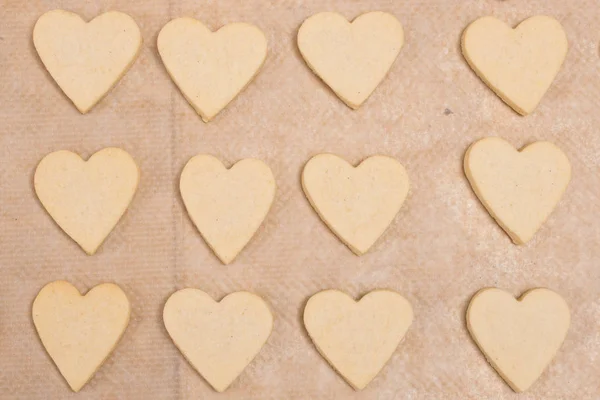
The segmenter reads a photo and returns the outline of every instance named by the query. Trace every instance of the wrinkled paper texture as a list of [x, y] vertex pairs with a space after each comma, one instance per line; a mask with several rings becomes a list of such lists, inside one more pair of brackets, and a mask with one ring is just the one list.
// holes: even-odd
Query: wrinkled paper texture
[[[572, 325], [561, 351], [540, 380], [518, 399], [598, 399], [600, 388], [600, 100], [599, 9], [597, 1], [525, 0], [405, 0], [204, 1], [182, 0], [28, 1], [0, 0], [0, 399], [30, 399], [515, 399], [515, 395], [488, 364], [471, 339], [465, 325], [465, 310], [472, 295], [482, 287], [497, 286], [517, 295], [532, 287], [549, 287], [563, 295], [572, 310]], [[462, 157], [472, 141], [495, 134], [520, 147], [537, 140], [551, 140], [567, 152], [573, 167], [573, 179], [561, 203], [533, 240], [525, 246], [515, 246], [479, 203], [463, 174]], [[183, 287], [198, 287], [218, 299], [233, 291], [250, 290], [268, 301], [275, 316], [274, 330], [264, 349], [224, 394], [217, 394], [188, 364], [170, 340], [162, 323], [162, 307], [170, 294]], [[32, 179], [36, 164], [49, 152], [65, 148], [87, 157], [108, 145], [122, 147], [134, 157], [141, 170], [141, 185], [128, 211], [95, 256], [87, 256], [48, 216], [34, 194]], [[88, 19], [111, 9], [129, 13], [141, 27], [144, 42], [140, 57], [118, 85], [88, 115], [80, 115], [44, 69], [32, 44], [32, 30], [38, 16], [56, 7], [71, 10]], [[180, 15], [198, 17], [213, 30], [236, 20], [257, 24], [269, 40], [269, 55], [262, 70], [250, 86], [208, 125], [202, 122], [169, 78], [156, 51], [156, 37], [163, 24]], [[377, 287], [397, 290], [413, 304], [415, 319], [405, 339], [378, 377], [363, 392], [355, 392], [330, 368], [311, 343], [301, 322], [303, 308], [310, 295], [327, 288], [338, 288], [358, 297]], [[373, 153], [397, 157], [407, 169], [412, 183], [410, 194], [396, 220], [368, 254], [357, 258], [326, 228], [303, 195], [299, 177], [305, 162], [320, 152], [333, 152], [356, 164]], [[513, 25], [534, 14], [554, 15], [566, 29], [570, 46], [565, 64], [536, 112], [521, 118], [488, 89], [467, 66], [460, 52], [460, 33], [473, 19], [492, 14]], [[77, 396], [71, 392], [43, 348], [31, 323], [31, 303], [43, 284], [65, 278], [84, 291], [102, 282], [115, 282], [123, 288], [132, 303], [132, 318], [123, 340], [89, 384]], [[234, 263], [224, 267], [210, 251], [185, 213], [178, 187], [179, 174], [189, 158], [198, 153], [212, 153], [228, 165], [246, 157], [259, 157], [273, 169], [278, 185], [276, 200], [263, 226]], [[296, 32], [304, 19], [319, 11], [337, 11], [350, 19], [370, 10], [384, 10], [396, 15], [405, 28], [406, 43], [388, 76], [357, 112], [348, 108], [305, 65], [296, 46]]]

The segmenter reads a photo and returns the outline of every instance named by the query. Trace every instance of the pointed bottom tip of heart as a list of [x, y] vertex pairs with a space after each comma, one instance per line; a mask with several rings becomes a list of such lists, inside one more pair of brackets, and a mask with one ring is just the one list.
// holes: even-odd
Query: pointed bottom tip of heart
[[86, 254], [86, 255], [91, 256], [95, 255], [102, 245], [104, 241], [100, 242], [102, 243], [92, 245], [90, 244], [84, 244], [77, 242], [76, 242], [79, 246]]
[[229, 259], [225, 259], [218, 257], [222, 264], [225, 265], [229, 265], [233, 262], [235, 258]]
[[209, 382], [210, 385], [216, 392], [221, 393], [225, 392], [233, 382], [230, 383], [226, 385], [222, 386], [216, 386], [212, 384]]
[[83, 387], [84, 387], [87, 382], [83, 384], [77, 384], [79, 385], [72, 384], [68, 382], [67, 382], [71, 390], [75, 393], [76, 393], [80, 392]]
[[82, 107], [75, 105], [75, 106], [79, 112], [83, 115], [86, 115], [93, 107], [94, 106], [86, 107]]
[[224, 265], [228, 265], [234, 262], [239, 254], [239, 251], [235, 254], [231, 255], [226, 255], [220, 254], [217, 252], [215, 250], [212, 246], [209, 246], [214, 254], [220, 262]]
[[372, 380], [368, 381], [370, 382], [359, 383], [361, 384], [355, 383], [354, 383], [346, 379], [345, 379], [348, 384], [352, 387], [352, 389], [358, 392], [358, 391], [362, 391], [364, 389], [370, 384]]
[[91, 249], [82, 248], [84, 251], [88, 256], [92, 256], [95, 255], [98, 249], [99, 248]]

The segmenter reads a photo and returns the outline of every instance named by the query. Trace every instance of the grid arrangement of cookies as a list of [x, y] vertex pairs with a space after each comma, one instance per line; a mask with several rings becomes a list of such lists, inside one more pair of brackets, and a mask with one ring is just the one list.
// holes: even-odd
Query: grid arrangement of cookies
[[[569, 160], [563, 151], [551, 142], [536, 142], [518, 151], [502, 138], [488, 136], [472, 144], [464, 154], [464, 173], [478, 199], [517, 246], [531, 240], [558, 204], [572, 176]], [[164, 306], [163, 320], [168, 333], [185, 358], [216, 391], [223, 392], [239, 376], [268, 340], [275, 320], [266, 300], [250, 292], [233, 292], [218, 302], [200, 290], [187, 287], [172, 294]], [[58, 226], [91, 257], [118, 223], [134, 197], [141, 175], [134, 159], [122, 148], [104, 148], [85, 161], [79, 155], [63, 149], [44, 156], [35, 170], [34, 187], [40, 202]], [[497, 288], [483, 288], [471, 299], [466, 318], [469, 332], [493, 368], [515, 392], [525, 391], [538, 379], [559, 350], [570, 325], [570, 309], [560, 295], [547, 288], [532, 288], [518, 299]], [[396, 218], [410, 189], [409, 173], [398, 160], [382, 155], [371, 155], [355, 167], [335, 154], [319, 154], [307, 161], [302, 173], [302, 188], [311, 206], [331, 231], [359, 257], [368, 251]], [[198, 20], [178, 17], [162, 27], [156, 43], [164, 65], [185, 98], [207, 124], [258, 75], [267, 55], [267, 39], [258, 27], [244, 23], [229, 24], [213, 33]], [[81, 113], [87, 113], [105, 96], [134, 63], [142, 43], [141, 32], [132, 17], [119, 12], [107, 12], [88, 22], [68, 11], [53, 10], [40, 17], [33, 31], [33, 43], [48, 72]], [[383, 368], [402, 341], [413, 320], [412, 306], [401, 294], [388, 290], [374, 290], [357, 301], [340, 290], [325, 290], [312, 296], [304, 309], [304, 325], [317, 350], [356, 391], [364, 388]], [[179, 188], [187, 213], [205, 241], [223, 264], [233, 263], [265, 219], [278, 190], [270, 167], [259, 159], [243, 159], [228, 168], [213, 155], [201, 154], [190, 159], [180, 175]], [[533, 16], [513, 29], [494, 17], [481, 17], [466, 28], [462, 37], [462, 53], [473, 70], [509, 106], [522, 115], [533, 113], [563, 64], [568, 46], [565, 32], [558, 21], [548, 16]], [[55, 281], [42, 288], [33, 304], [32, 317], [41, 341], [72, 390], [78, 391], [90, 380], [119, 341], [129, 322], [130, 304], [125, 293], [114, 283], [99, 284], [83, 296], [70, 282]], [[391, 14], [376, 11], [361, 15], [351, 22], [335, 12], [322, 12], [307, 19], [298, 30], [297, 45], [307, 65], [349, 107], [357, 109], [385, 79], [404, 43], [403, 25]]]

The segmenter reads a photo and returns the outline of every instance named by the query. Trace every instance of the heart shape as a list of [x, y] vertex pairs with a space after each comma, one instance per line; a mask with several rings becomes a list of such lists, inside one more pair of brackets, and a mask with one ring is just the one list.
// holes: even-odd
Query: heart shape
[[77, 14], [62, 10], [53, 10], [42, 15], [38, 20], [33, 31], [33, 42], [41, 60], [54, 80], [81, 113], [86, 113], [110, 91], [113, 86], [122, 78], [137, 58], [142, 45], [142, 37], [138, 26], [129, 15], [115, 11], [104, 13], [87, 23]]
[[273, 324], [273, 317], [267, 304], [257, 295], [247, 292], [237, 292], [229, 294], [219, 302], [215, 302], [208, 294], [196, 289], [187, 288], [176, 292], [167, 300], [163, 312], [163, 318], [165, 326], [174, 343], [188, 361], [216, 391], [223, 392], [257, 355], [270, 335]]
[[470, 334], [491, 365], [515, 392], [522, 392], [528, 389], [540, 376], [559, 350], [567, 334], [570, 322], [570, 314], [568, 306], [562, 297], [549, 289], [541, 288], [529, 290], [517, 300], [511, 294], [496, 288], [487, 288], [479, 291], [470, 302], [467, 312], [467, 324]]
[[276, 188], [275, 179], [269, 167], [262, 161], [255, 159], [243, 159], [228, 169], [216, 158], [210, 155], [197, 155], [189, 160], [182, 172], [180, 180], [181, 195], [189, 215], [202, 236], [220, 260], [225, 264], [230, 263], [248, 243], [262, 223], [268, 213], [274, 199]]
[[373, 156], [365, 160], [355, 168], [344, 160], [334, 154], [321, 154], [312, 158], [305, 166], [302, 175], [302, 187], [309, 201], [320, 217], [335, 234], [357, 255], [363, 255], [384, 232], [398, 213], [408, 193], [409, 187], [409, 179], [405, 169], [397, 160], [384, 156]]
[[480, 140], [471, 145], [465, 155], [464, 164], [465, 173], [475, 193], [487, 210], [512, 239], [515, 244], [523, 244], [530, 240], [552, 212], [567, 188], [571, 175], [571, 168], [567, 156], [556, 146], [549, 142], [535, 142], [518, 151], [503, 139], [496, 137], [489, 137]]
[[561, 68], [567, 53], [568, 45], [566, 34], [560, 23], [553, 18], [545, 16], [534, 16], [522, 22], [514, 29], [495, 17], [487, 16], [474, 21], [465, 30], [462, 37], [462, 49], [464, 57], [475, 72], [500, 98], [521, 115], [526, 115], [534, 111]]
[[398, 293], [387, 290], [376, 290], [369, 293], [356, 302], [344, 292], [333, 290], [326, 290], [313, 295], [308, 301], [304, 311], [304, 323], [309, 335], [320, 353], [332, 366], [354, 389], [359, 390], [367, 386], [386, 364], [404, 337], [413, 320], [413, 312], [410, 303]]
[[94, 254], [125, 212], [136, 191], [139, 180], [139, 170], [133, 158], [124, 150], [117, 148], [105, 148], [92, 155], [86, 163], [79, 155], [66, 150], [62, 150], [51, 153], [44, 157], [37, 166], [34, 177], [34, 187], [39, 200], [50, 215], [61, 228], [90, 255]]
[[267, 53], [267, 39], [261, 30], [253, 25], [245, 23], [234, 23], [224, 26], [214, 33], [199, 21], [191, 18], [178, 18], [167, 23], [160, 32], [157, 41], [158, 51], [169, 74], [184, 96], [206, 123], [209, 121], [231, 102], [255, 77], [265, 61]]
[[106, 283], [94, 287], [84, 296], [69, 282], [57, 281], [48, 284], [42, 288], [33, 302], [32, 311], [33, 322], [44, 347], [73, 391], [78, 392], [93, 376], [114, 349], [124, 333], [130, 319], [130, 304], [124, 292], [116, 284]]
[[322, 12], [309, 17], [300, 27], [297, 40], [299, 49], [310, 69], [326, 83], [350, 108], [357, 109], [368, 98], [389, 72], [404, 43], [404, 35], [402, 26], [395, 16], [384, 12], [371, 12], [360, 15], [351, 23], [338, 13]]

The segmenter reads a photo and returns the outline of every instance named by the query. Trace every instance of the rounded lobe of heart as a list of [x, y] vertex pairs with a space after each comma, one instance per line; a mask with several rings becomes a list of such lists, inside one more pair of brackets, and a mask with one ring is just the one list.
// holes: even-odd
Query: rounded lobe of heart
[[518, 301], [509, 293], [496, 288], [487, 288], [479, 291], [470, 302], [467, 312], [467, 326], [472, 337], [489, 362], [514, 391], [522, 392], [528, 389], [540, 376], [559, 350], [566, 336], [570, 323], [570, 314], [568, 306], [562, 297], [549, 289], [541, 288], [529, 290]]
[[34, 177], [34, 185], [37, 196], [46, 210], [63, 231], [79, 244], [86, 253], [93, 255], [124, 214], [136, 191], [139, 180], [139, 170], [133, 158], [124, 150], [117, 148], [105, 148], [92, 155], [86, 163], [79, 155], [66, 150], [62, 150], [51, 153], [44, 157], [37, 166]]
[[402, 26], [395, 16], [388, 13], [376, 11], [363, 14], [350, 23], [342, 15], [331, 12], [322, 12], [309, 17], [301, 26], [298, 33], [298, 47], [309, 68], [326, 83], [349, 107], [356, 109], [368, 98], [389, 72], [404, 43], [404, 34]]
[[84, 296], [69, 282], [57, 281], [48, 284], [42, 288], [33, 302], [32, 311], [33, 322], [44, 347], [73, 391], [78, 392], [93, 376], [114, 349], [122, 336], [128, 324], [130, 316], [130, 304], [124, 292], [116, 284], [106, 283], [94, 287]]
[[513, 29], [497, 18], [489, 16], [478, 19], [466, 28], [462, 37], [462, 49], [464, 57], [475, 72], [499, 97], [521, 115], [526, 115], [533, 112], [552, 83], [559, 71], [567, 54], [568, 44], [565, 31], [556, 19], [545, 16], [534, 16], [524, 21]]
[[405, 169], [397, 160], [386, 156], [373, 156], [366, 159], [355, 168], [340, 157], [332, 154], [320, 154], [309, 160], [302, 173], [302, 186], [310, 203], [324, 222], [356, 255], [365, 254], [369, 249], [385, 231], [394, 219], [406, 198], [409, 188], [409, 179]]
[[410, 303], [398, 293], [387, 290], [375, 290], [362, 297], [357, 303], [345, 293], [337, 290], [326, 290], [313, 295], [308, 301], [304, 311], [304, 323], [309, 335], [320, 353], [332, 366], [354, 389], [359, 390], [367, 386], [381, 370], [389, 360], [408, 330], [413, 320], [413, 312]]
[[265, 61], [267, 53], [267, 40], [263, 32], [256, 26], [245, 23], [234, 23], [226, 25], [213, 33], [199, 21], [192, 18], [178, 18], [167, 23], [160, 32], [157, 41], [158, 51], [169, 74], [184, 96], [206, 123], [209, 121], [230, 103], [255, 77]]
[[111, 11], [98, 16], [88, 23], [75, 13], [62, 10], [53, 10], [42, 15], [38, 20], [33, 31], [33, 42], [41, 60], [52, 77], [81, 113], [87, 113], [121, 79], [137, 58], [142, 45], [142, 35], [135, 21], [128, 15], [121, 12]]
[[571, 167], [567, 156], [555, 145], [549, 142], [536, 142], [525, 147], [519, 152], [509, 142], [497, 137], [489, 137], [480, 140], [471, 145], [466, 154], [464, 167], [466, 175], [475, 193], [490, 214], [507, 233], [516, 244], [524, 244], [532, 238], [556, 206], [567, 188], [571, 175]]
[[224, 264], [230, 263], [248, 243], [254, 235], [266, 217], [274, 200], [276, 188], [275, 179], [270, 168], [262, 161], [255, 159], [245, 159], [238, 162], [228, 170], [218, 159], [210, 155], [199, 155], [190, 159], [182, 171], [180, 182], [181, 195], [191, 219], [206, 242]]
[[237, 292], [229, 294], [219, 302], [215, 302], [209, 295], [197, 289], [188, 288], [176, 292], [167, 300], [163, 312], [163, 318], [165, 326], [174, 343], [188, 361], [216, 391], [223, 392], [257, 355], [270, 335], [273, 325], [273, 317], [269, 308], [265, 301], [257, 295], [247, 292]]

